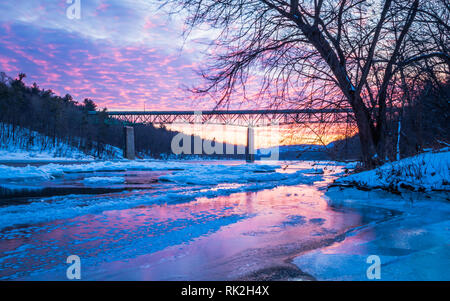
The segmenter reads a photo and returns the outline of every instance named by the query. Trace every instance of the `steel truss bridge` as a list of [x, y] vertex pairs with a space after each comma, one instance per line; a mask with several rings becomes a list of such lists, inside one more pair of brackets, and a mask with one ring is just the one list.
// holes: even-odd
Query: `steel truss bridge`
[[[294, 110], [286, 109], [284, 110], [225, 110], [201, 111], [106, 111], [108, 118], [103, 122], [110, 123], [114, 123], [126, 125], [147, 124], [213, 124], [247, 127], [247, 143], [245, 149], [246, 161], [253, 162], [255, 158], [254, 137], [254, 127], [277, 126], [297, 124], [320, 123], [350, 123], [354, 121], [351, 109], [300, 109]], [[134, 132], [132, 127], [124, 126], [124, 157], [130, 159], [135, 159], [134, 142]], [[93, 111], [88, 114], [95, 116], [99, 116], [99, 112]]]
[[[286, 125], [312, 123], [344, 123], [353, 122], [352, 109], [286, 109], [284, 110], [225, 110], [203, 111], [106, 111], [108, 117], [117, 122], [125, 124], [193, 124], [198, 123], [228, 125], [250, 127], [257, 127], [275, 125]], [[88, 113], [97, 116], [98, 112], [93, 111]]]

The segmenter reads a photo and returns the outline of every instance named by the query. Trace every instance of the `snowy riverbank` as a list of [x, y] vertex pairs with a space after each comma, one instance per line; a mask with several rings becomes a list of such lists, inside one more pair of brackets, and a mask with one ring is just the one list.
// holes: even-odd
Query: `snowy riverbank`
[[[49, 162], [54, 161], [88, 161], [96, 159], [97, 155], [97, 151], [94, 145], [87, 153], [74, 146], [69, 144], [58, 138], [52, 138], [31, 130], [17, 126], [12, 135], [12, 125], [0, 123], [0, 161], [19, 161], [24, 162], [28, 161], [32, 162], [41, 161], [45, 161]], [[104, 159], [123, 159], [122, 150], [116, 147], [109, 145], [105, 145], [104, 150], [100, 156]]]
[[437, 190], [450, 191], [450, 151], [446, 148], [439, 151], [423, 153], [418, 155], [393, 162], [387, 163], [375, 169], [354, 174], [340, 178], [335, 181], [335, 185], [350, 186], [354, 186], [371, 189], [378, 188], [386, 189], [396, 191], [400, 189], [405, 189], [419, 191], [426, 191]]
[[[450, 153], [447, 148], [436, 152], [429, 152], [387, 164], [375, 169], [354, 174], [335, 180], [333, 187], [329, 188], [325, 195], [329, 206], [337, 208], [343, 208], [376, 212], [380, 210], [391, 210], [395, 213], [390, 217], [352, 229], [346, 234], [344, 239], [329, 246], [304, 253], [294, 259], [293, 263], [304, 272], [319, 280], [367, 280], [368, 257], [374, 255], [379, 257], [381, 264], [381, 280], [450, 280], [448, 273], [450, 269], [450, 248], [448, 243], [450, 239], [450, 208], [449, 181]], [[389, 191], [401, 191], [401, 194], [394, 194]]]
[[[384, 165], [376, 169], [354, 174], [335, 180], [333, 187], [329, 188], [325, 195], [329, 207], [343, 208], [376, 212], [380, 210], [391, 210], [395, 213], [390, 217], [372, 222], [360, 227], [354, 228], [346, 234], [344, 239], [329, 246], [304, 253], [294, 259], [293, 263], [303, 271], [318, 280], [368, 280], [367, 272], [369, 256], [377, 255], [381, 263], [381, 280], [420, 280], [450, 280], [448, 273], [450, 266], [449, 258], [450, 254], [450, 208], [449, 181], [450, 153], [447, 148], [436, 152], [429, 152]], [[400, 191], [402, 194], [393, 194], [392, 191]]]
[[391, 210], [396, 213], [390, 217], [372, 222], [360, 227], [354, 228], [345, 235], [345, 239], [326, 247], [307, 252], [297, 257], [293, 261], [302, 271], [309, 274], [317, 280], [370, 280], [367, 276], [368, 263], [367, 258], [372, 255], [379, 256], [381, 264], [380, 280], [388, 281], [395, 280], [408, 281], [449, 280], [450, 259], [450, 211], [449, 194], [445, 192], [406, 192], [399, 196], [379, 189], [370, 191], [363, 191], [353, 188], [346, 188], [334, 187], [329, 189], [325, 195], [329, 206], [337, 208], [345, 208], [375, 213], [381, 210]]

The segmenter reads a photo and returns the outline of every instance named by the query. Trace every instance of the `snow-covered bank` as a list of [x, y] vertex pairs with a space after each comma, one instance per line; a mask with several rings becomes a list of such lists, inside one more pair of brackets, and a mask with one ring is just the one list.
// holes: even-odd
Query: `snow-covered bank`
[[[450, 214], [449, 191], [450, 153], [448, 148], [435, 152], [429, 152], [387, 164], [375, 169], [354, 174], [337, 179], [334, 186], [327, 189], [326, 195], [328, 204], [332, 207], [376, 212], [380, 210], [392, 210], [392, 216], [363, 226], [354, 228], [347, 232], [344, 240], [338, 240], [330, 246], [303, 253], [292, 261], [303, 271], [318, 280], [370, 280], [366, 274], [372, 262], [367, 263], [370, 255], [377, 255], [381, 262], [381, 280], [449, 280], [448, 271], [450, 267], [449, 254], [450, 228]], [[401, 191], [401, 194], [394, 194], [389, 191]], [[367, 189], [362, 190], [347, 186]]]
[[[40, 160], [47, 161], [61, 161], [76, 160], [80, 161], [89, 160], [93, 160], [94, 157], [85, 154], [76, 149], [64, 151], [65, 155], [63, 156], [58, 156], [59, 150], [44, 150], [42, 151], [38, 149], [31, 150], [15, 149], [10, 147], [7, 149], [0, 149], [0, 161], [36, 161]], [[67, 149], [67, 146], [61, 147]]]
[[[25, 128], [17, 127], [14, 131], [14, 135], [12, 135], [12, 125], [0, 123], [0, 161], [13, 160], [27, 161], [31, 160], [60, 161], [79, 160], [77, 161], [94, 160], [97, 154], [94, 146], [88, 154], [58, 138], [54, 139], [34, 131], [29, 130]], [[119, 148], [109, 145], [104, 146], [105, 151], [100, 155], [104, 159], [123, 159], [122, 152]]]
[[413, 190], [441, 190], [450, 191], [450, 152], [447, 147], [439, 152], [429, 152], [397, 161], [385, 164], [375, 169], [350, 175], [336, 180], [334, 184], [341, 185], [351, 185], [368, 188], [380, 188], [394, 190], [405, 188]]

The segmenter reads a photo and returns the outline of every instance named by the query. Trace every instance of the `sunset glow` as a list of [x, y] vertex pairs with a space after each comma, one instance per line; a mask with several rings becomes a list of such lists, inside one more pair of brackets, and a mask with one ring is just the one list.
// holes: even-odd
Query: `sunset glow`
[[[204, 62], [204, 42], [211, 38], [211, 34], [206, 31], [193, 32], [186, 41], [182, 36], [183, 30], [182, 16], [169, 17], [145, 1], [128, 2], [95, 0], [96, 1], [82, 1], [82, 14], [80, 20], [71, 20], [67, 18], [65, 1], [33, 1], [33, 4], [2, 2], [0, 8], [10, 13], [0, 16], [0, 70], [15, 78], [20, 71], [26, 74], [25, 82], [30, 85], [35, 82], [42, 88], [51, 90], [58, 95], [71, 94], [77, 102], [89, 97], [101, 108], [105, 107], [110, 110], [208, 110], [214, 108], [216, 100], [206, 97], [199, 98], [187, 89], [201, 83], [201, 77], [196, 73]], [[256, 147], [301, 143], [322, 144], [312, 132], [304, 129], [292, 130], [284, 127], [279, 135], [281, 139], [275, 139], [265, 130], [257, 130]], [[235, 128], [231, 131], [212, 126], [203, 126], [199, 135], [205, 138], [245, 145], [246, 128]], [[242, 95], [238, 92], [233, 97], [232, 106], [257, 108], [262, 105], [258, 101], [242, 103]], [[328, 143], [342, 136], [341, 132], [332, 130], [337, 133], [328, 133], [324, 141]], [[168, 124], [168, 128], [188, 133], [193, 131], [187, 127]], [[248, 85], [256, 90], [258, 79], [254, 76], [248, 79]]]
[[[355, 128], [348, 128], [344, 125], [335, 125], [331, 128], [322, 129], [319, 136], [306, 126], [298, 127], [287, 126], [271, 127], [259, 127], [255, 128], [255, 148], [262, 148], [280, 145], [294, 145], [303, 144], [326, 145], [336, 140], [341, 139], [356, 132]], [[165, 126], [169, 129], [182, 132], [188, 134], [198, 135], [203, 138], [220, 142], [226, 142], [239, 145], [246, 145], [247, 133], [247, 128], [237, 126], [205, 125], [184, 125], [176, 124]], [[309, 125], [313, 127], [316, 125]]]

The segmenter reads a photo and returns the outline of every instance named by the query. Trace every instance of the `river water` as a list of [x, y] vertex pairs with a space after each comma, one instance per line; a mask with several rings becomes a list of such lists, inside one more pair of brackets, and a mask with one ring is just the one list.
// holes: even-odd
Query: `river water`
[[[326, 252], [346, 255], [334, 257], [339, 260], [361, 248], [361, 239], [366, 243], [375, 240], [373, 230], [378, 226], [397, 222], [410, 212], [403, 205], [411, 208], [410, 201], [400, 200], [396, 206], [374, 206], [366, 202], [349, 202], [349, 200], [366, 199], [366, 195], [357, 192], [342, 199], [342, 191], [327, 192], [327, 187], [346, 167], [332, 162], [277, 162], [277, 172], [292, 174], [298, 171], [319, 168], [317, 172], [307, 172], [304, 181], [296, 181], [294, 176], [283, 180], [261, 181], [251, 177], [252, 187], [237, 177], [222, 181], [207, 181], [202, 177], [219, 178], [213, 167], [218, 164], [230, 167], [230, 175], [241, 162], [197, 161], [183, 164], [210, 166], [204, 169], [202, 176], [190, 173], [191, 180], [175, 175], [178, 169], [96, 171], [94, 179], [92, 172], [67, 173], [53, 179], [26, 182], [27, 188], [2, 197], [0, 211], [0, 280], [66, 280], [67, 256], [76, 255], [81, 259], [81, 280], [262, 280], [363, 279], [366, 270], [350, 269], [352, 277], [347, 277], [345, 266], [330, 270], [330, 263], [322, 259]], [[365, 253], [358, 251], [359, 257], [341, 262], [346, 265], [365, 267]], [[357, 243], [346, 245], [345, 252], [332, 252], [333, 248], [344, 245], [368, 229], [372, 230], [363, 235]], [[444, 206], [439, 221], [449, 221], [448, 201]], [[388, 194], [370, 196], [391, 201], [396, 197]], [[391, 254], [390, 259], [410, 254], [399, 251]], [[448, 229], [440, 239], [448, 240]], [[221, 168], [221, 172], [226, 173], [228, 168]]]

